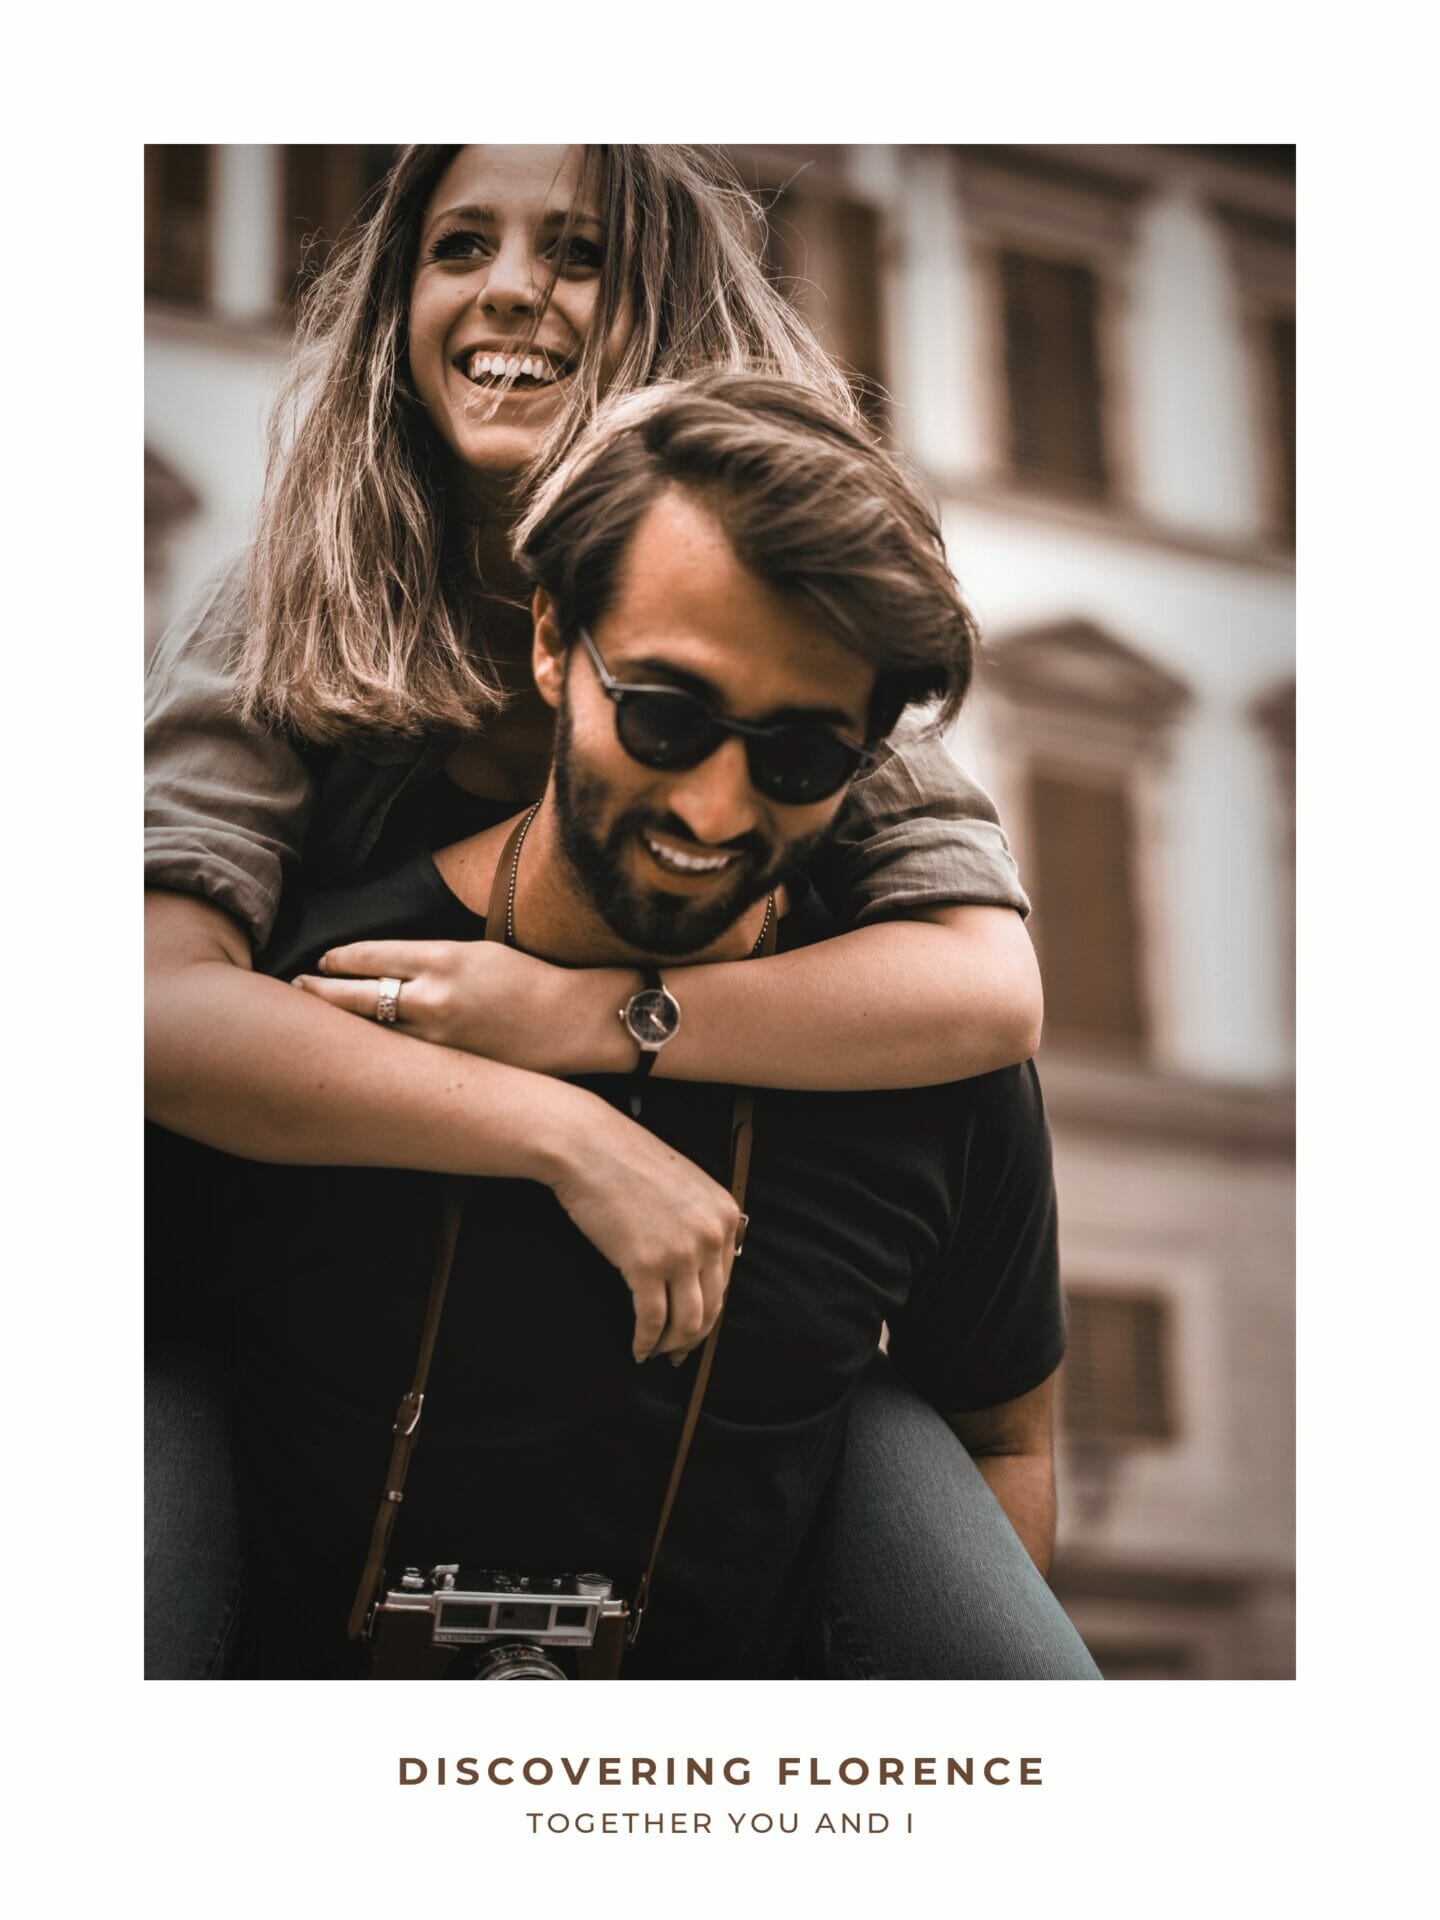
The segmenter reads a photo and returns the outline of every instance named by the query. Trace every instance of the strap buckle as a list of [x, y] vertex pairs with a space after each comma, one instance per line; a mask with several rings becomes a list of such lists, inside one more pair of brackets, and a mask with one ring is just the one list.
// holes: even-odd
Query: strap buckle
[[625, 1644], [627, 1649], [634, 1648], [638, 1639], [641, 1625], [648, 1602], [648, 1574], [642, 1581], [630, 1610], [630, 1621], [626, 1634]]
[[392, 1431], [400, 1437], [411, 1437], [418, 1427], [423, 1409], [424, 1393], [412, 1389], [403, 1396], [396, 1414]]

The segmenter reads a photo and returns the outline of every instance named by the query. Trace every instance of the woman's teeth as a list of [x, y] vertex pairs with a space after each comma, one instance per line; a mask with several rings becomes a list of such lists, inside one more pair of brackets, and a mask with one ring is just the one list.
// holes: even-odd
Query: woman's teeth
[[659, 865], [669, 871], [685, 874], [707, 874], [717, 872], [730, 865], [737, 856], [732, 853], [721, 853], [710, 855], [683, 853], [676, 849], [661, 844], [646, 835], [645, 840], [648, 849]]
[[537, 385], [553, 384], [561, 375], [545, 358], [533, 356], [510, 356], [481, 352], [472, 356], [466, 371], [470, 381], [474, 383], [507, 381], [511, 383], [525, 380]]

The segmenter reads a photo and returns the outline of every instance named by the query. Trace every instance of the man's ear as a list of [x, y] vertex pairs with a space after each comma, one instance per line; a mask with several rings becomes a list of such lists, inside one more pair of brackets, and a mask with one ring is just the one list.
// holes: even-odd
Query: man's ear
[[544, 587], [537, 587], [532, 600], [532, 670], [537, 690], [548, 705], [557, 710], [560, 704], [565, 675], [567, 651], [563, 643], [558, 608]]

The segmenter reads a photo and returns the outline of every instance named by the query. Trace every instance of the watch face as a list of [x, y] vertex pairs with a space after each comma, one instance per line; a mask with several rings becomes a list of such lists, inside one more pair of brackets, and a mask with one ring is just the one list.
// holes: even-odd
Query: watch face
[[656, 1047], [671, 1039], [679, 1027], [680, 1011], [677, 1001], [666, 989], [645, 989], [633, 997], [626, 1008], [626, 1024], [632, 1035], [642, 1047]]

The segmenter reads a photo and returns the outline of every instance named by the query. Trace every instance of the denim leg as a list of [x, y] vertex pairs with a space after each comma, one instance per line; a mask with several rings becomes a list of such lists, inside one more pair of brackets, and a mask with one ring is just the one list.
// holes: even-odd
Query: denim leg
[[871, 1365], [853, 1398], [845, 1447], [832, 1483], [815, 1626], [825, 1677], [856, 1679], [1099, 1679], [1099, 1672], [1073, 1626], [1025, 1551], [973, 1461], [940, 1415], [901, 1382], [894, 1367], [882, 1358]]
[[226, 1677], [234, 1654], [242, 1569], [237, 1497], [223, 1392], [212, 1367], [192, 1347], [169, 1345], [148, 1358], [146, 1373], [145, 1675], [147, 1679], [209, 1679]]

